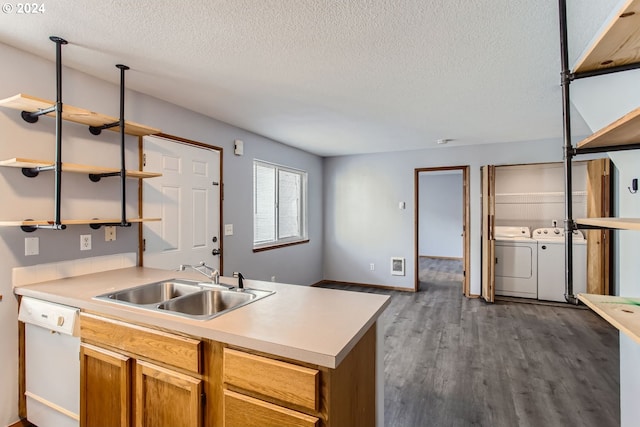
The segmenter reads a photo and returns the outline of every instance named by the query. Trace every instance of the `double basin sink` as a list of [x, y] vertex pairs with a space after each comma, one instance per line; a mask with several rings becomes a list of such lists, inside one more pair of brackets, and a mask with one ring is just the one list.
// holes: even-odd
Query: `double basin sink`
[[165, 281], [155, 282], [100, 295], [95, 297], [97, 299], [160, 312], [177, 315], [200, 320], [207, 320], [271, 295], [275, 292], [249, 288], [242, 289], [228, 288], [218, 285], [183, 279], [171, 279]]

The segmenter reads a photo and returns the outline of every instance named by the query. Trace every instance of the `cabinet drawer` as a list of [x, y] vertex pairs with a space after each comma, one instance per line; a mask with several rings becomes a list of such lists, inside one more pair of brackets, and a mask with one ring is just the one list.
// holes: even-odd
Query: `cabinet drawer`
[[224, 353], [223, 381], [228, 384], [269, 397], [316, 411], [318, 410], [320, 372], [316, 370], [239, 351], [225, 348]]
[[148, 328], [112, 319], [102, 317], [87, 313], [80, 313], [80, 332], [82, 340], [101, 345], [112, 347], [132, 354], [197, 373], [202, 373], [202, 346], [201, 341]]
[[247, 396], [227, 390], [224, 390], [224, 427], [315, 427], [319, 426], [319, 419], [315, 417], [269, 403]]

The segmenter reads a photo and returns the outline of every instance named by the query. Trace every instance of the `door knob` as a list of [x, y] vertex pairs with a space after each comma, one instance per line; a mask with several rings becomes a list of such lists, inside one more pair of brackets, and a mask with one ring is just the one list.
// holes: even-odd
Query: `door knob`
[[212, 255], [216, 256], [221, 255], [221, 250], [216, 248], [212, 250]]

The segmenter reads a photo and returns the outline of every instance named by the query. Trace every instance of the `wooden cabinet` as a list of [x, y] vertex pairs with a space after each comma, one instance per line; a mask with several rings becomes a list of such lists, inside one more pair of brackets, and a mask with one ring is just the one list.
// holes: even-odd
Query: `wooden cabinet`
[[140, 427], [164, 426], [183, 427], [200, 427], [202, 423], [202, 380], [139, 360], [136, 362], [135, 377], [136, 388], [135, 405], [135, 426]]
[[224, 427], [317, 427], [321, 424], [319, 418], [292, 410], [235, 392], [225, 390], [224, 395]]
[[203, 409], [202, 348], [201, 341], [149, 328], [86, 313], [81, 313], [81, 400], [80, 417], [82, 427], [124, 426], [149, 427], [153, 426], [198, 427], [203, 426]]
[[[223, 381], [225, 385], [257, 397], [253, 397], [228, 390], [224, 391], [224, 419], [225, 427], [238, 426], [286, 426], [297, 427], [318, 426], [320, 421], [316, 414], [319, 409], [320, 395], [320, 371], [315, 369], [227, 348], [224, 348]], [[311, 412], [313, 416], [297, 411], [301, 409]]]
[[80, 316], [81, 340], [81, 427], [123, 426], [150, 427], [154, 426], [191, 427], [332, 427], [351, 426], [374, 427], [376, 419], [376, 324], [369, 329], [334, 369], [309, 364], [247, 349], [231, 348], [226, 344], [204, 339], [198, 339], [84, 312]]
[[320, 371], [313, 369], [289, 363], [226, 348], [224, 352], [224, 361], [223, 382], [259, 394], [271, 397], [285, 403], [306, 408], [316, 412], [319, 408], [320, 380]]
[[376, 325], [374, 324], [335, 369], [309, 365], [254, 352], [250, 350], [225, 348], [223, 352], [223, 414], [225, 427], [255, 426], [290, 427], [307, 427], [376, 426]]
[[131, 370], [132, 358], [98, 347], [84, 343], [81, 345], [80, 406], [81, 426], [101, 426], [106, 427], [129, 426], [131, 418], [130, 406], [131, 387], [132, 383]]

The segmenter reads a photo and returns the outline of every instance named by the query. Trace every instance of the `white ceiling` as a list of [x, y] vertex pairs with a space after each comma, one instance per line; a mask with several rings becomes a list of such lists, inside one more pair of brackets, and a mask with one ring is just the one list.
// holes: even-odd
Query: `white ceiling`
[[[63, 49], [63, 64], [115, 83], [120, 77], [113, 64], [124, 63], [132, 68], [127, 74], [128, 87], [301, 149], [324, 156], [403, 150], [436, 147], [436, 139], [453, 138], [452, 145], [539, 140], [562, 137], [559, 47], [557, 1], [549, 0], [141, 0], [133, 2], [110, 0], [57, 0], [45, 3], [44, 14], [19, 16], [16, 12], [0, 14], [0, 42], [53, 60], [55, 49], [48, 37], [55, 34], [70, 41]], [[618, 0], [570, 0], [571, 50], [582, 50]], [[572, 132], [580, 136], [590, 132], [578, 117]]]

